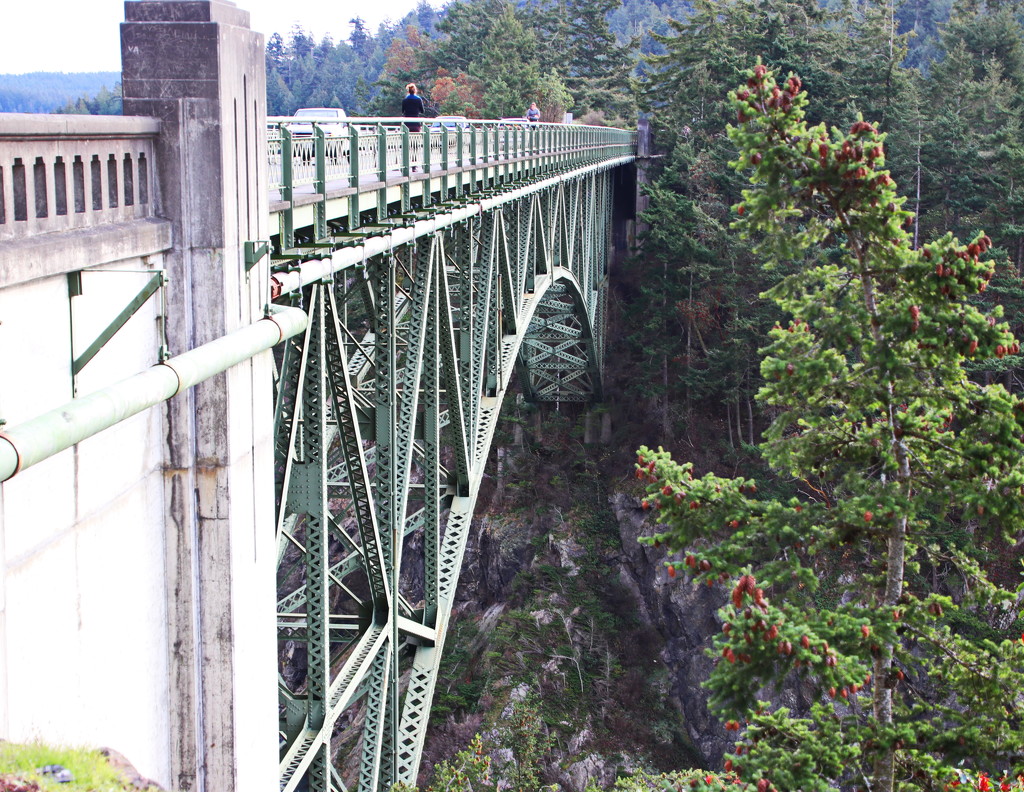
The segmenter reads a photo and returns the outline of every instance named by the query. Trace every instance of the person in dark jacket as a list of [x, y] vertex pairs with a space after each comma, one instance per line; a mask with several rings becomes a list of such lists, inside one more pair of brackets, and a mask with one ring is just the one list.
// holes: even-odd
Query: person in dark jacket
[[[407, 88], [408, 94], [404, 99], [402, 103], [402, 113], [405, 118], [418, 118], [424, 115], [424, 109], [422, 100], [417, 94], [417, 86], [413, 83], [408, 83]], [[419, 132], [421, 129], [421, 122], [406, 121], [406, 125], [410, 132]]]

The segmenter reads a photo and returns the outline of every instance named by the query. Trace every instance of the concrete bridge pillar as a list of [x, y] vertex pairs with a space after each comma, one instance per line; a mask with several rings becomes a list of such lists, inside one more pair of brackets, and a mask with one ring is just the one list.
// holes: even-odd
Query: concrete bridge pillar
[[[178, 791], [275, 790], [277, 774], [275, 643], [275, 551], [273, 517], [272, 361], [268, 352], [194, 388], [169, 402], [165, 450], [166, 546], [168, 619], [171, 785]], [[170, 282], [167, 313], [170, 353], [179, 354], [260, 319], [270, 291], [266, 262], [246, 273], [242, 243], [267, 238], [264, 37], [249, 29], [249, 13], [224, 0], [125, 2], [126, 19], [121, 28], [124, 115], [154, 116], [163, 122], [158, 144], [159, 212], [173, 224], [173, 250], [166, 258]]]
[[652, 135], [649, 118], [644, 117], [639, 119], [637, 131], [636, 190], [636, 200], [635, 215], [637, 219], [630, 246], [635, 251], [641, 247], [642, 239], [648, 230], [648, 225], [640, 220], [641, 214], [647, 211], [649, 204], [649, 198], [645, 190], [650, 183], [649, 168], [651, 157]]

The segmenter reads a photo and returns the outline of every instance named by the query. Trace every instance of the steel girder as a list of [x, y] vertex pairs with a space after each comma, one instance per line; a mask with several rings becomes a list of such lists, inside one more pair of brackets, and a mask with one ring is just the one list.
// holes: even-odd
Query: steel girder
[[360, 792], [387, 791], [395, 780], [415, 784], [436, 680], [473, 510], [503, 398], [517, 367], [528, 398], [545, 401], [584, 401], [600, 395], [602, 336], [611, 205], [610, 174], [606, 172], [572, 178], [396, 248], [305, 289], [292, 300], [309, 312], [308, 332], [287, 342], [280, 355], [275, 430], [279, 602], [281, 790], [292, 792], [305, 777], [314, 792], [339, 792], [346, 788], [332, 762], [343, 742], [349, 747], [345, 776], [356, 777]]

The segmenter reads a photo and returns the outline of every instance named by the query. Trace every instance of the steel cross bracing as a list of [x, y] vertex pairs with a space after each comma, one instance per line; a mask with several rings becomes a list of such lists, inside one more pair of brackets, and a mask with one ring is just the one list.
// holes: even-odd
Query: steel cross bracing
[[569, 178], [394, 248], [295, 292], [290, 301], [309, 312], [307, 332], [288, 341], [280, 355], [275, 431], [279, 595], [281, 790], [295, 790], [304, 778], [315, 792], [346, 790], [334, 762], [342, 754], [346, 773], [362, 792], [386, 790], [397, 780], [415, 784], [438, 670], [474, 506], [503, 398], [516, 369], [528, 398], [540, 401], [585, 401], [600, 394], [607, 255], [610, 247], [611, 175], [606, 169]]

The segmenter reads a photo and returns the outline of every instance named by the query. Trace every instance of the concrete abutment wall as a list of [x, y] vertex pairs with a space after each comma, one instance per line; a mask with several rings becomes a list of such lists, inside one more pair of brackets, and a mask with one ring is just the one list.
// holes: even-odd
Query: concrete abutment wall
[[[271, 358], [267, 353], [201, 384], [168, 403], [165, 468], [167, 612], [171, 709], [168, 738], [172, 785], [179, 790], [256, 790], [273, 788], [277, 772], [274, 595], [273, 479]], [[159, 118], [162, 130], [157, 147], [162, 212], [173, 224], [175, 245], [167, 258], [172, 287], [168, 297], [168, 342], [172, 353], [194, 348], [260, 319], [269, 295], [269, 275], [264, 265], [245, 273], [243, 242], [267, 237], [264, 37], [249, 30], [249, 14], [229, 2], [128, 2], [122, 32], [124, 113]]]
[[[266, 352], [23, 472], [0, 485], [0, 739], [113, 747], [159, 784], [179, 792], [277, 789], [277, 777], [272, 409], [272, 358]], [[0, 238], [0, 415], [12, 426], [155, 364], [165, 341], [174, 356], [258, 321], [269, 298], [267, 261], [245, 272], [243, 242], [267, 238], [264, 41], [249, 28], [249, 13], [224, 0], [126, 2], [122, 41], [124, 113], [137, 118], [70, 121], [38, 150], [31, 136], [0, 131], [0, 170], [42, 162], [44, 176], [27, 185], [27, 197], [9, 190], [3, 204], [58, 207], [48, 215], [8, 213]], [[147, 302], [75, 378], [69, 363], [161, 268], [170, 284]], [[139, 183], [145, 163], [145, 203], [137, 193], [128, 204], [125, 182]], [[59, 176], [65, 180], [39, 199], [39, 189]], [[118, 138], [109, 155], [94, 139]], [[6, 161], [3, 151], [7, 141], [22, 147]], [[94, 209], [92, 195], [118, 197]], [[80, 191], [87, 197], [82, 212], [74, 200]], [[80, 278], [81, 295], [69, 284]]]

